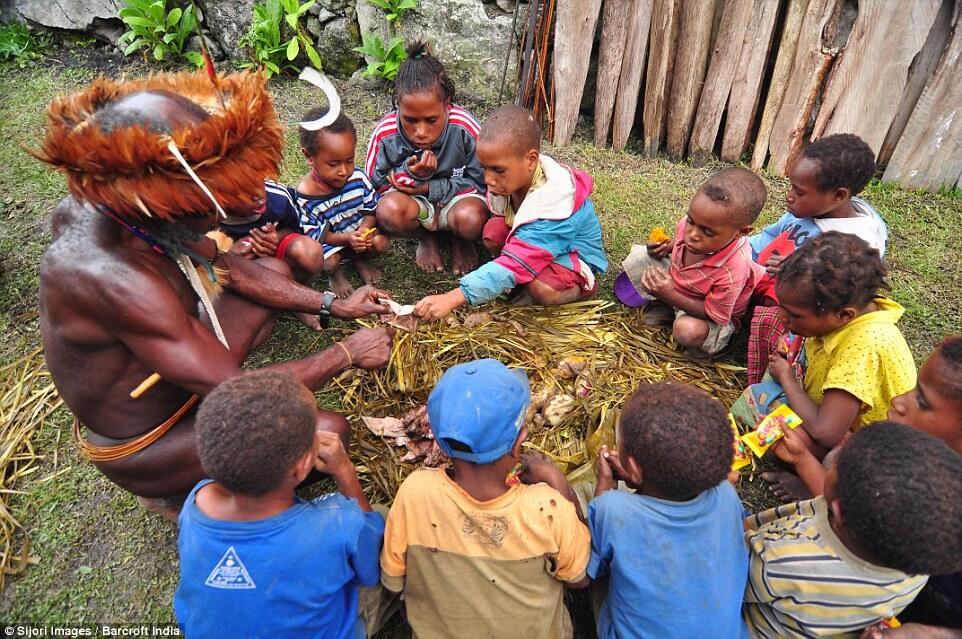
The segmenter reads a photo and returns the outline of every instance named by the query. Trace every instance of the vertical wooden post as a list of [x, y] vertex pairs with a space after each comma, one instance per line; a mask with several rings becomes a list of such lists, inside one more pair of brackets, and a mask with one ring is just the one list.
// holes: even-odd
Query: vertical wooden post
[[743, 47], [740, 58], [737, 63], [727, 107], [727, 115], [721, 151], [721, 159], [731, 162], [737, 162], [747, 148], [755, 119], [767, 62], [772, 43], [779, 5], [778, 0], [754, 0]]
[[555, 31], [554, 50], [554, 84], [555, 96], [554, 144], [560, 146], [568, 144], [573, 136], [576, 125], [585, 82], [587, 75], [595, 28], [600, 10], [601, 0], [563, 0], [558, 3]]
[[727, 0], [723, 8], [718, 32], [714, 39], [714, 45], [711, 50], [708, 69], [698, 102], [689, 147], [689, 154], [696, 166], [704, 165], [713, 149], [724, 110], [728, 101], [737, 65], [740, 59], [753, 4], [753, 0]]
[[643, 119], [643, 145], [645, 154], [653, 158], [657, 153], [665, 135], [666, 123], [666, 115], [670, 91], [680, 10], [680, 0], [654, 0], [650, 37], [650, 50], [645, 89]]
[[756, 139], [751, 164], [752, 168], [757, 170], [763, 167], [768, 156], [772, 128], [783, 99], [785, 90], [795, 59], [801, 26], [807, 13], [809, 0], [793, 0], [788, 3], [788, 12], [786, 17], [773, 72], [765, 102], [763, 113]]
[[624, 149], [634, 121], [639, 98], [639, 91], [644, 74], [653, 5], [653, 0], [633, 0], [629, 26], [626, 41], [626, 49], [623, 61], [615, 106], [612, 128], [612, 147], [619, 151]]
[[705, 75], [711, 41], [711, 30], [716, 2], [712, 0], [687, 0], [682, 6], [671, 89], [668, 105], [666, 150], [671, 157], [677, 160], [685, 156], [695, 112]]
[[603, 8], [598, 60], [594, 117], [594, 143], [596, 147], [602, 148], [606, 146], [626, 48], [626, 42], [629, 29], [629, 18], [632, 0], [605, 0]]
[[962, 60], [962, 21], [957, 20], [949, 45], [942, 56], [938, 66], [923, 92], [888, 165], [883, 177], [887, 181], [895, 181], [907, 188], [924, 188], [937, 189], [962, 187], [962, 103], [962, 83], [959, 79], [959, 65]]
[[[873, 150], [877, 152], [894, 117], [907, 81], [910, 64], [922, 47], [938, 12], [940, 0], [920, 0], [892, 3], [887, 0], [860, 0], [857, 17], [843, 52], [838, 57], [827, 83], [812, 134], [811, 140], [835, 133], [852, 133], [861, 137]], [[884, 59], [884, 67], [879, 64]]]

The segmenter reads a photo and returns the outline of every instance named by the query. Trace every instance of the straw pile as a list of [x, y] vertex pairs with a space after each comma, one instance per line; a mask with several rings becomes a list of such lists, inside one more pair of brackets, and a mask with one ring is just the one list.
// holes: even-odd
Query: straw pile
[[[702, 388], [729, 406], [744, 387], [743, 368], [721, 363], [695, 361], [670, 345], [670, 336], [664, 331], [640, 326], [639, 313], [623, 310], [609, 302], [589, 301], [552, 308], [491, 305], [448, 323], [421, 323], [415, 333], [398, 332], [389, 365], [382, 371], [348, 371], [334, 380], [329, 388], [341, 393], [344, 412], [357, 422], [351, 458], [358, 460], [358, 473], [368, 496], [380, 502], [390, 503], [402, 479], [417, 466], [398, 462], [407, 451], [372, 433], [360, 423], [360, 416], [397, 417], [423, 403], [443, 371], [455, 364], [488, 356], [527, 371], [534, 395], [570, 395], [573, 399], [555, 426], [545, 419], [542, 424], [529, 423], [528, 445], [547, 453], [569, 474], [592, 461], [602, 443], [611, 445], [619, 408], [639, 383], [673, 379]], [[557, 366], [565, 357], [578, 362], [579, 372]]]
[[17, 487], [27, 477], [39, 469], [36, 463], [41, 457], [34, 449], [32, 440], [45, 418], [60, 406], [61, 402], [47, 370], [46, 370], [40, 348], [0, 369], [0, 591], [6, 575], [14, 575], [23, 571], [31, 561], [29, 554], [29, 542], [24, 528], [14, 517], [10, 510], [10, 500], [13, 495], [25, 493]]

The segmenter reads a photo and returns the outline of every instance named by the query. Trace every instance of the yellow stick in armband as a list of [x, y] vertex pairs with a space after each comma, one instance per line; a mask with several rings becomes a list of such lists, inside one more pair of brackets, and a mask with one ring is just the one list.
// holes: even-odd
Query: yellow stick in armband
[[133, 390], [130, 392], [129, 396], [133, 399], [137, 399], [163, 378], [156, 372], [150, 375]]

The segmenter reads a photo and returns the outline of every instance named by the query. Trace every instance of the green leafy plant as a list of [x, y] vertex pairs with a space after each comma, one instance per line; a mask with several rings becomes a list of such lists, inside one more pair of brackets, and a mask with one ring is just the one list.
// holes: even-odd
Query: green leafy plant
[[26, 25], [19, 23], [0, 24], [0, 62], [13, 62], [22, 68], [32, 61], [41, 58], [43, 54], [51, 45], [51, 40], [48, 34], [34, 35]]
[[397, 74], [400, 64], [407, 56], [402, 38], [394, 37], [388, 45], [381, 37], [375, 34], [365, 33], [362, 37], [363, 46], [353, 48], [353, 50], [362, 54], [368, 59], [368, 66], [363, 75], [367, 77], [378, 77], [393, 81]]
[[151, 51], [154, 59], [161, 61], [171, 57], [185, 58], [197, 66], [203, 63], [199, 52], [185, 52], [184, 47], [187, 40], [198, 24], [192, 7], [166, 9], [166, 0], [125, 0], [125, 6], [118, 14], [129, 29], [119, 39], [118, 46], [124, 47], [124, 55], [129, 55], [141, 49]]
[[385, 12], [387, 21], [392, 28], [392, 36], [393, 34], [393, 26], [395, 22], [403, 19], [404, 15], [416, 7], [416, 0], [368, 0], [369, 3], [381, 9]]
[[242, 63], [241, 67], [261, 67], [269, 77], [287, 70], [298, 71], [294, 61], [303, 50], [313, 67], [322, 69], [321, 58], [300, 23], [301, 17], [315, 4], [315, 0], [309, 0], [301, 4], [298, 0], [267, 0], [262, 4], [254, 5], [251, 25], [248, 31], [241, 39], [239, 44], [250, 49], [251, 61]]

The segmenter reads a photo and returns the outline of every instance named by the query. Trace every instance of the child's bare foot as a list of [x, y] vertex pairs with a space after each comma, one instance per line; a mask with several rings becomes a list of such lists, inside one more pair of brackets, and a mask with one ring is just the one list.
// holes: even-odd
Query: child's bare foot
[[180, 513], [180, 509], [171, 504], [169, 500], [158, 498], [148, 498], [137, 496], [138, 503], [148, 511], [160, 515], [167, 520], [176, 524]]
[[295, 313], [295, 316], [300, 322], [313, 331], [318, 332], [323, 330], [321, 325], [319, 316], [317, 314], [307, 313]]
[[364, 284], [374, 286], [382, 278], [383, 274], [382, 270], [373, 265], [370, 261], [358, 258], [356, 261], [356, 269]]
[[443, 272], [444, 268], [441, 253], [436, 234], [432, 233], [427, 233], [419, 242], [416, 252], [416, 262], [418, 267], [425, 272]]
[[452, 264], [453, 272], [455, 276], [463, 275], [472, 271], [477, 267], [478, 261], [477, 251], [473, 242], [455, 237], [452, 239]]
[[339, 298], [345, 298], [350, 296], [355, 290], [341, 268], [337, 268], [329, 277], [330, 290]]
[[785, 503], [789, 503], [813, 498], [811, 492], [807, 489], [802, 481], [798, 476], [788, 472], [765, 472], [759, 476], [770, 485], [770, 488], [775, 495]]

